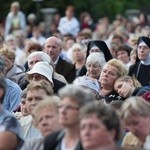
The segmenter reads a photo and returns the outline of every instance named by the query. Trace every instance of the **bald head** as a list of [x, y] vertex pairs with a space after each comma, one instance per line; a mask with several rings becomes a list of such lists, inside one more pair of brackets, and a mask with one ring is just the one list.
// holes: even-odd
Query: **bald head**
[[8, 150], [13, 150], [17, 148], [18, 144], [18, 139], [15, 133], [14, 133], [10, 131], [2, 131], [4, 132], [0, 132], [0, 149], [3, 150], [1, 149], [5, 150], [3, 149]]
[[48, 38], [47, 38], [44, 45], [44, 51], [52, 58], [53, 62], [55, 62], [59, 55], [61, 51], [62, 47], [62, 40], [60, 38], [53, 36]]

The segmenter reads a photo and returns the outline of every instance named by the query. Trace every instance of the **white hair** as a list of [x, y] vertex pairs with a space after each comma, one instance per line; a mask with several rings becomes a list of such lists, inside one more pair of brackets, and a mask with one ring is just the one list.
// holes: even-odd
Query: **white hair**
[[40, 61], [46, 62], [53, 66], [53, 62], [49, 55], [46, 53], [42, 51], [34, 51], [36, 52], [32, 52], [28, 57], [28, 64], [29, 64], [32, 58], [36, 56], [40, 58], [42, 60]]
[[86, 64], [87, 66], [87, 63], [96, 63], [101, 67], [103, 67], [105, 65], [106, 61], [103, 53], [95, 52], [93, 53], [92, 53], [87, 57]]

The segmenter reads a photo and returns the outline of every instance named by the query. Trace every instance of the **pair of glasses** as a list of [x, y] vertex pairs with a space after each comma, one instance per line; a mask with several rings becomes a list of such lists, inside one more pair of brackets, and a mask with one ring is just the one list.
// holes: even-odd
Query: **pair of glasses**
[[60, 109], [71, 110], [79, 110], [79, 107], [77, 107], [69, 105], [59, 105], [58, 107], [59, 111]]

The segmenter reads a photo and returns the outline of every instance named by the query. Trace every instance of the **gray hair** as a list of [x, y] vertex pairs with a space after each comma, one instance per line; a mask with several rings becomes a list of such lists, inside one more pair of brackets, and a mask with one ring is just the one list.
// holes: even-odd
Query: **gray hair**
[[63, 43], [61, 39], [57, 37], [53, 36], [52, 36], [48, 38], [47, 38], [45, 42], [46, 43], [50, 41], [51, 40], [55, 40], [57, 44], [61, 47], [62, 47]]
[[61, 89], [59, 90], [58, 94], [61, 99], [63, 99], [65, 97], [69, 97], [73, 98], [73, 100], [77, 102], [79, 105], [81, 107], [87, 103], [88, 103], [95, 100], [94, 96], [93, 95], [89, 90], [85, 89], [82, 87], [75, 85], [69, 84], [67, 85]]
[[42, 51], [34, 51], [36, 52], [32, 52], [28, 57], [28, 64], [29, 64], [32, 58], [34, 57], [38, 57], [42, 60], [40, 61], [47, 62], [53, 67], [54, 65], [52, 60], [50, 56], [46, 53]]
[[150, 103], [145, 100], [141, 97], [134, 96], [136, 97], [131, 97], [127, 99], [126, 99], [121, 108], [122, 108], [121, 111], [121, 117], [125, 123], [127, 123], [131, 121], [130, 118], [131, 120], [130, 116], [134, 116], [139, 115], [144, 117], [149, 115], [150, 113]]
[[103, 67], [105, 65], [106, 61], [103, 53], [95, 52], [96, 53], [92, 53], [87, 57], [86, 64], [87, 65], [89, 63], [96, 63], [101, 67]]

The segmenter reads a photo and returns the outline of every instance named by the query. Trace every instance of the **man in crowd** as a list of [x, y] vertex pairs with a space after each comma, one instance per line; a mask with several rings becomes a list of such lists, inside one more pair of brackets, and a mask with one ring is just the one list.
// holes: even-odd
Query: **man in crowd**
[[75, 75], [76, 71], [75, 70], [75, 66], [63, 59], [62, 59], [60, 55], [62, 47], [62, 40], [56, 37], [52, 36], [47, 39], [46, 40], [44, 47], [44, 51], [51, 57], [54, 63], [56, 72], [64, 76], [66, 80], [67, 80], [69, 84], [70, 83], [75, 79]]

